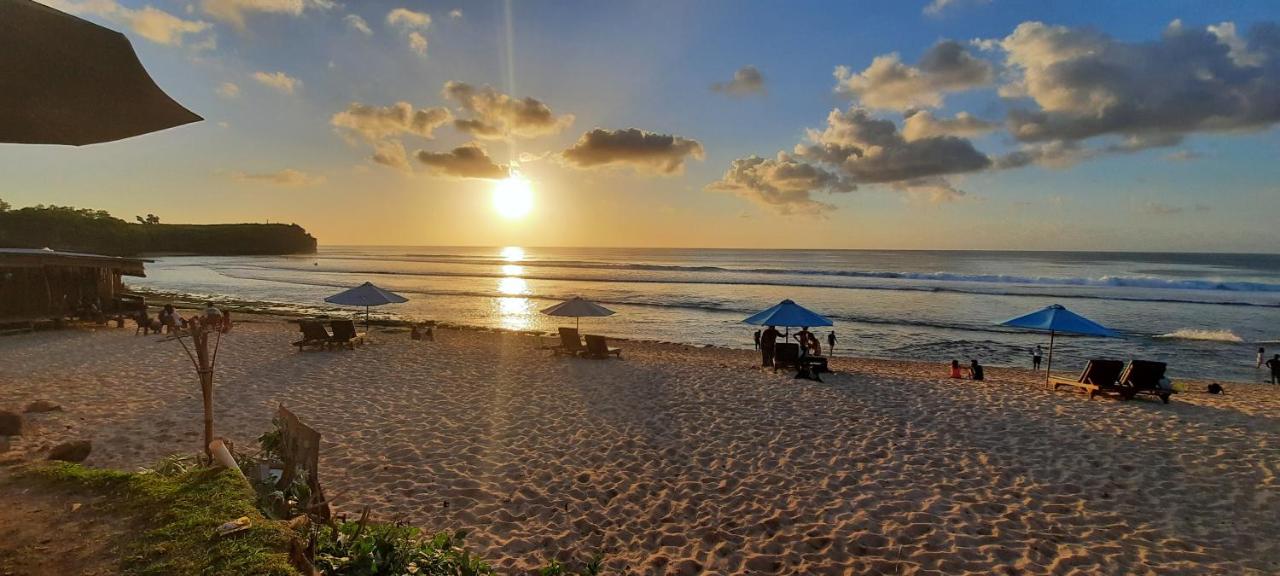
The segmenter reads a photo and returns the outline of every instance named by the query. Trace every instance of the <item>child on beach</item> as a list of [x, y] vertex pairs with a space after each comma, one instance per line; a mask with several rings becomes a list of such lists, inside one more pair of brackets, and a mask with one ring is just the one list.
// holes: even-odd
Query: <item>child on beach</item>
[[1032, 356], [1033, 370], [1038, 371], [1040, 368], [1043, 354], [1041, 346], [1037, 344], [1032, 352]]
[[950, 379], [960, 379], [963, 377], [960, 365], [958, 360], [954, 359], [951, 361], [950, 374]]

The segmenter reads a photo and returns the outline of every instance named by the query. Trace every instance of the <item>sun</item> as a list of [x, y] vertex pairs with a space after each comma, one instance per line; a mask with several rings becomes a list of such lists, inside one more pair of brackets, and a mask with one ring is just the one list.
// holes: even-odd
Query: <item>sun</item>
[[494, 208], [501, 217], [511, 220], [522, 218], [529, 214], [533, 207], [533, 191], [529, 180], [517, 174], [512, 175], [495, 183], [492, 196]]

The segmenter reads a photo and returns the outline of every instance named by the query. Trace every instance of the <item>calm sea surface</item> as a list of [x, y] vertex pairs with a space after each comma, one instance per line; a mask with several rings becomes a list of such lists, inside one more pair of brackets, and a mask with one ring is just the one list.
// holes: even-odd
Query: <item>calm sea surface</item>
[[321, 300], [340, 289], [369, 281], [409, 297], [410, 303], [376, 308], [376, 315], [522, 330], [552, 331], [566, 321], [539, 315], [538, 310], [575, 294], [603, 303], [619, 313], [613, 317], [583, 319], [583, 331], [644, 339], [751, 348], [753, 328], [740, 323], [744, 317], [788, 297], [835, 320], [838, 354], [937, 361], [975, 357], [990, 365], [1029, 365], [1031, 347], [1048, 337], [994, 326], [1000, 321], [1056, 302], [1125, 334], [1119, 339], [1064, 337], [1057, 340], [1054, 365], [1073, 372], [1089, 357], [1144, 358], [1169, 362], [1172, 376], [1258, 381], [1263, 375], [1253, 366], [1259, 345], [1280, 353], [1280, 255], [907, 251], [366, 247], [322, 247], [317, 255], [273, 257], [163, 257], [147, 267], [148, 279], [129, 279], [136, 286], [201, 296], [261, 301], [286, 309], [332, 311]]

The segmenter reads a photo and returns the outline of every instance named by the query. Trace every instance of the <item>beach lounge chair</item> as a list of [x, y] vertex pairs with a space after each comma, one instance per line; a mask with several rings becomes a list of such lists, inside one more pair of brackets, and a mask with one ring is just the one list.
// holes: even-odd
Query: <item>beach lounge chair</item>
[[1166, 363], [1132, 359], [1119, 378], [1119, 392], [1122, 399], [1129, 400], [1140, 394], [1156, 396], [1160, 398], [1163, 403], [1167, 404], [1174, 391], [1161, 385], [1167, 368]]
[[362, 345], [365, 334], [361, 332], [357, 332], [353, 320], [333, 320], [331, 323], [333, 333], [329, 341], [332, 345], [343, 346], [353, 349], [357, 345]]
[[567, 355], [576, 356], [586, 351], [586, 349], [582, 344], [578, 330], [574, 328], [561, 327], [559, 329], [560, 345], [551, 347], [554, 355]]
[[295, 346], [301, 351], [308, 346], [312, 346], [318, 348], [327, 348], [332, 340], [332, 337], [320, 321], [308, 320], [304, 320], [300, 322], [300, 331], [302, 334], [302, 339], [291, 344]]
[[775, 372], [784, 367], [799, 368], [800, 349], [798, 344], [794, 343], [775, 343], [773, 363]]
[[601, 359], [607, 358], [611, 355], [617, 356], [620, 360], [622, 350], [619, 348], [609, 347], [607, 338], [603, 336], [593, 335], [585, 335], [586, 349], [582, 354], [585, 357]]
[[1054, 390], [1061, 386], [1075, 387], [1088, 393], [1090, 398], [1102, 393], [1113, 392], [1119, 392], [1118, 386], [1120, 374], [1124, 368], [1124, 362], [1118, 360], [1100, 359], [1094, 359], [1089, 361], [1077, 380], [1054, 377], [1049, 379]]

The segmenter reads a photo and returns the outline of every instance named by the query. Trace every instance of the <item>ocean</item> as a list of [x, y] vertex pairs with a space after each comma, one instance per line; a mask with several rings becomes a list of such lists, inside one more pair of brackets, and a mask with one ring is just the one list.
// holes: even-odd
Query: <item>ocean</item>
[[[132, 286], [205, 298], [259, 301], [273, 309], [307, 313], [334, 313], [321, 299], [341, 289], [369, 281], [410, 298], [409, 303], [375, 308], [374, 317], [429, 320], [501, 329], [551, 332], [573, 321], [543, 316], [538, 310], [576, 294], [601, 303], [618, 312], [612, 317], [582, 319], [582, 332], [688, 344], [751, 348], [754, 328], [740, 323], [746, 317], [787, 297], [832, 319], [838, 340], [835, 354], [938, 362], [974, 358], [994, 366], [1029, 366], [1032, 347], [1048, 345], [1048, 336], [998, 327], [997, 322], [1056, 303], [1123, 333], [1123, 338], [1060, 336], [1056, 341], [1054, 364], [1063, 374], [1078, 371], [1089, 357], [1140, 358], [1168, 362], [1170, 376], [1260, 382], [1264, 374], [1254, 366], [1258, 346], [1280, 354], [1280, 255], [1078, 252], [526, 248], [474, 248], [324, 246], [314, 255], [238, 257], [180, 256], [156, 258], [144, 279], [128, 279]], [[829, 329], [817, 329], [825, 344]]]

